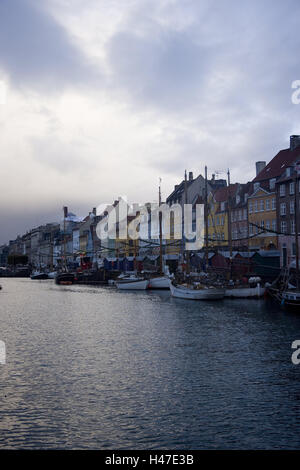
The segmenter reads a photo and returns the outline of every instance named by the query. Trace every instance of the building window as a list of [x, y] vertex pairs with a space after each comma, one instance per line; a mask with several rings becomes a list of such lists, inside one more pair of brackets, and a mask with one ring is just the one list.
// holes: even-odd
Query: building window
[[286, 176], [289, 177], [291, 176], [291, 168], [289, 167], [287, 168], [286, 169]]
[[272, 210], [276, 210], [276, 198], [272, 198]]
[[295, 221], [293, 218], [291, 221], [291, 233], [294, 234], [295, 234]]
[[282, 221], [281, 224], [281, 233], [285, 234], [287, 230], [287, 225], [286, 221]]
[[294, 214], [295, 212], [295, 201], [290, 201], [290, 214]]
[[264, 200], [260, 200], [260, 211], [264, 211]]
[[260, 183], [259, 182], [255, 182], [257, 183], [254, 183], [254, 191], [255, 191], [260, 187]]
[[280, 194], [281, 198], [283, 196], [285, 196], [285, 184], [281, 184], [280, 187]]
[[269, 211], [270, 209], [270, 199], [266, 199], [266, 204], [265, 205], [266, 211]]
[[268, 219], [266, 222], [266, 229], [268, 229], [269, 231], [270, 227], [270, 222]]
[[254, 208], [255, 212], [258, 212], [258, 201], [256, 200], [254, 204]]
[[270, 179], [269, 185], [270, 189], [274, 189], [275, 188], [276, 178], [272, 178], [274, 179]]
[[251, 214], [253, 211], [253, 206], [252, 202], [249, 202], [249, 213]]
[[290, 182], [289, 187], [290, 196], [291, 195], [293, 195], [295, 191], [295, 187], [294, 182]]
[[274, 218], [272, 221], [272, 229], [275, 233], [276, 229], [276, 221]]
[[285, 203], [281, 203], [280, 206], [280, 215], [282, 216], [286, 215], [286, 205]]
[[224, 211], [225, 209], [225, 202], [221, 202], [221, 211]]
[[249, 225], [249, 235], [252, 235], [253, 233], [253, 227], [250, 223]]
[[248, 210], [244, 209], [244, 215], [243, 216], [244, 220], [247, 220], [247, 211]]

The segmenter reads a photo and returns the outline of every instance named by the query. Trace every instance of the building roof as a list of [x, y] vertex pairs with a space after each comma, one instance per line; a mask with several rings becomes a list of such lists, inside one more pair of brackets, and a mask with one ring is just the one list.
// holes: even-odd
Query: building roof
[[273, 158], [253, 180], [253, 182], [258, 182], [263, 181], [269, 179], [276, 178], [282, 175], [283, 171], [288, 167], [292, 165], [296, 159], [300, 157], [300, 147], [298, 147], [291, 151], [290, 148], [282, 150]]
[[238, 183], [234, 183], [236, 184], [231, 184], [230, 187], [226, 186], [227, 187], [223, 187], [215, 191], [213, 191], [214, 198], [216, 202], [221, 202], [228, 201], [228, 197], [231, 196], [235, 195], [236, 192], [238, 188]]

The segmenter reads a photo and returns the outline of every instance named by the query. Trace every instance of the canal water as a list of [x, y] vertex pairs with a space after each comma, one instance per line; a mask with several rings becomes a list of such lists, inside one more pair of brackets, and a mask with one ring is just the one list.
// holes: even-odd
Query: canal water
[[170, 298], [169, 292], [118, 292], [113, 287], [56, 286], [53, 281], [33, 281], [29, 279], [0, 279], [3, 289], [0, 293], [0, 339], [6, 344], [6, 364], [0, 364], [0, 448], [111, 449], [295, 449], [300, 448], [300, 365], [293, 365], [291, 343], [300, 338], [300, 314], [288, 314], [262, 300], [230, 300], [214, 302], [192, 301]]

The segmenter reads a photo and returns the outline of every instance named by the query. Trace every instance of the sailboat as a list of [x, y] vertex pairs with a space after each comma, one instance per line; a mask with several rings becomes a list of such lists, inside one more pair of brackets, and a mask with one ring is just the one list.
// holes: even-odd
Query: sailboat
[[116, 280], [115, 284], [118, 289], [129, 290], [145, 290], [148, 288], [149, 284], [149, 280], [141, 278], [139, 278], [136, 276], [131, 276]]
[[68, 216], [68, 209], [69, 208], [65, 207], [63, 208], [64, 214], [64, 220], [63, 218], [64, 226], [64, 265], [63, 272], [58, 272], [54, 275], [55, 283], [59, 285], [72, 285], [75, 281], [75, 275], [72, 273], [68, 272], [67, 268], [66, 251], [66, 219]]
[[[169, 289], [170, 287], [169, 276], [165, 275], [164, 276], [163, 262], [163, 258], [162, 235], [162, 214], [160, 210], [159, 212], [159, 231], [160, 251], [160, 255], [159, 259], [160, 265], [160, 270], [158, 275], [156, 276], [152, 276], [149, 281], [149, 286], [147, 286], [151, 289]], [[159, 208], [161, 205], [161, 187], [159, 184]]]
[[[169, 283], [171, 295], [176, 298], [196, 300], [219, 300], [224, 298], [225, 294], [225, 288], [221, 287], [216, 287], [211, 285], [207, 285], [197, 282], [192, 282], [178, 283], [174, 280], [170, 280]], [[186, 252], [186, 274], [189, 278], [190, 270], [190, 263], [189, 254], [190, 253]], [[185, 204], [187, 204], [187, 174], [185, 170]], [[208, 239], [206, 234], [206, 244]], [[208, 249], [207, 245], [205, 249]], [[207, 214], [207, 208], [206, 211]]]

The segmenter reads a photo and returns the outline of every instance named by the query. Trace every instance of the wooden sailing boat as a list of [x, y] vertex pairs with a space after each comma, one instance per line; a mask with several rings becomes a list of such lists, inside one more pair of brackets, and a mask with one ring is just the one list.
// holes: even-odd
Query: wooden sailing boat
[[66, 219], [68, 216], [68, 208], [64, 206], [63, 210], [64, 214], [63, 224], [64, 234], [64, 261], [63, 270], [62, 272], [58, 272], [54, 275], [55, 283], [59, 285], [72, 285], [75, 281], [75, 275], [72, 273], [68, 272], [66, 254]]
[[231, 220], [232, 202], [230, 184], [230, 172], [229, 168], [227, 172], [228, 192], [228, 232], [229, 254], [229, 278], [233, 285], [228, 285], [225, 292], [225, 297], [234, 298], [251, 298], [255, 299], [259, 298], [263, 296], [265, 292], [265, 288], [261, 284], [261, 279], [257, 277], [250, 278], [247, 285], [237, 285], [233, 283], [232, 278], [233, 247], [232, 246], [232, 231]]
[[[205, 285], [198, 282], [190, 282], [190, 261], [189, 252], [185, 249], [186, 259], [186, 282], [179, 284], [174, 281], [170, 281], [170, 285], [171, 295], [176, 298], [196, 300], [216, 300], [223, 299], [225, 295], [225, 289], [221, 287], [215, 287], [211, 285]], [[187, 204], [187, 174], [185, 170], [185, 204]], [[208, 239], [206, 235], [206, 242]], [[207, 210], [205, 212], [207, 215]]]
[[[159, 275], [157, 276], [151, 277], [150, 281], [149, 282], [149, 288], [152, 289], [169, 289], [170, 287], [169, 277], [165, 275], [164, 276], [163, 261], [163, 256], [162, 233], [162, 214], [160, 210], [159, 213], [159, 243], [160, 247], [159, 264]], [[159, 183], [159, 208], [161, 205], [161, 187]]]

